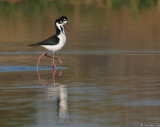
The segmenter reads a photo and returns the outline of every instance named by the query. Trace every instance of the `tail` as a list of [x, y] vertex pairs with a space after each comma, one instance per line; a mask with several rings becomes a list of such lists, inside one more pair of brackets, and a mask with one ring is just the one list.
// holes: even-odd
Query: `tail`
[[30, 46], [39, 46], [36, 44], [29, 44], [31, 45], [27, 45]]

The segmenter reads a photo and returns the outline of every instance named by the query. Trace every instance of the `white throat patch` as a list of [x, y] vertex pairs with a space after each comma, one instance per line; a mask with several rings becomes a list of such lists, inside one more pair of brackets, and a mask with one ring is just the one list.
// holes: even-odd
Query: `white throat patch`
[[56, 25], [60, 31], [64, 34], [65, 34], [63, 25], [62, 25], [58, 23], [56, 23]]

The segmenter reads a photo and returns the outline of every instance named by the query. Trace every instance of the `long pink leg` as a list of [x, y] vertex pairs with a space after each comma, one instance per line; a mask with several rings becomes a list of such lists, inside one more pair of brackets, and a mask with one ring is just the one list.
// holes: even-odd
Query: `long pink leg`
[[[57, 59], [60, 65], [62, 64], [62, 60], [60, 58], [56, 57], [53, 59]], [[46, 54], [45, 55], [46, 57], [53, 58], [53, 57]]]
[[41, 78], [38, 70], [37, 68], [37, 72], [39, 80], [41, 81]]
[[52, 63], [52, 67], [55, 68], [56, 68], [56, 66], [54, 62], [54, 59], [55, 53], [53, 53]]
[[41, 57], [42, 57], [49, 52], [47, 51], [40, 56], [39, 57], [37, 65], [37, 72], [39, 79], [40, 80], [41, 80], [40, 75], [38, 69], [39, 64]]
[[49, 52], [47, 51], [40, 56], [39, 57], [37, 65], [37, 71], [38, 69], [39, 64], [41, 57], [42, 57]]
[[45, 55], [46, 57], [53, 58], [53, 57], [46, 54]]
[[62, 60], [60, 58], [56, 57], [54, 58], [57, 59], [60, 65], [62, 64]]

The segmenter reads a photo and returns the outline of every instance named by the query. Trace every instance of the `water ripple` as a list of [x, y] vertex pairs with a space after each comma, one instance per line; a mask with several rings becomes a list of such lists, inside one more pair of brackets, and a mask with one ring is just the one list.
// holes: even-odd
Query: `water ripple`
[[[160, 55], [160, 51], [146, 50], [142, 51], [142, 50], [137, 51], [131, 50], [106, 50], [102, 51], [60, 51], [56, 53], [59, 54], [118, 54], [133, 55], [144, 55], [142, 54], [147, 55]], [[14, 54], [12, 55], [27, 54], [42, 54], [43, 52], [38, 51], [36, 52], [0, 52], [0, 55], [7, 55]]]
[[[36, 67], [28, 66], [0, 66], [0, 72], [6, 72], [19, 71], [34, 71], [38, 69]], [[50, 70], [53, 68], [51, 67], [39, 67], [38, 71], [39, 70]], [[56, 69], [60, 70], [61, 69], [67, 69], [64, 67], [57, 67]]]

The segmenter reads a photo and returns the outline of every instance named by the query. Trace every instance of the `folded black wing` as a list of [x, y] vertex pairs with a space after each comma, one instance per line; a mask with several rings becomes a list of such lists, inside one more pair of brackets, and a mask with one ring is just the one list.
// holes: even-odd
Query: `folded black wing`
[[52, 36], [49, 38], [41, 42], [29, 45], [30, 46], [34, 46], [47, 45], [55, 45], [59, 43], [59, 38], [55, 35], [53, 36]]

